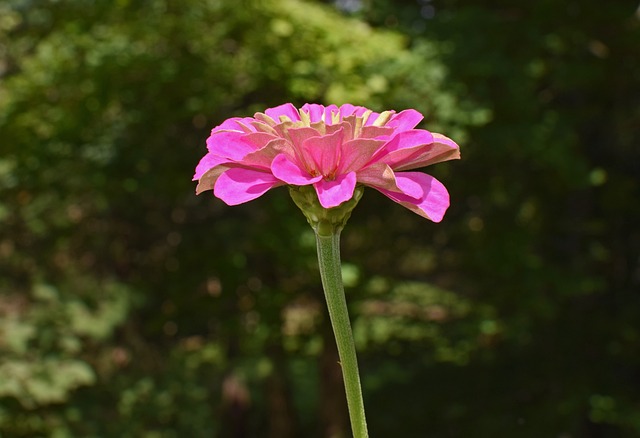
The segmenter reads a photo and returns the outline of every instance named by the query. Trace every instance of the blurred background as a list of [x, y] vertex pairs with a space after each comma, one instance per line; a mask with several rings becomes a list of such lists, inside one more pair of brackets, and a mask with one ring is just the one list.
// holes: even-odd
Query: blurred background
[[248, 115], [285, 102], [354, 103], [377, 110], [415, 108], [426, 116], [420, 127], [448, 135], [460, 143], [463, 159], [426, 169], [449, 187], [453, 203], [443, 223], [435, 225], [368, 189], [342, 235], [344, 275], [356, 339], [372, 437], [434, 437], [611, 438], [640, 436], [640, 17], [637, 1], [373, 0], [304, 1], [300, 0], [3, 0], [0, 6], [0, 429], [1, 437], [205, 437], [334, 438], [350, 436], [342, 385], [319, 279], [313, 233], [283, 188], [245, 205], [229, 208], [208, 192], [196, 198], [191, 178], [211, 128], [230, 116]]

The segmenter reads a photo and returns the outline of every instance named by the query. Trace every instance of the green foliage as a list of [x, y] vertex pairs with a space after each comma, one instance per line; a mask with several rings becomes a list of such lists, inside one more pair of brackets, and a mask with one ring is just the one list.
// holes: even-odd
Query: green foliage
[[[631, 389], [639, 382], [632, 376], [640, 363], [629, 341], [637, 338], [638, 299], [637, 256], [640, 246], [638, 203], [631, 201], [640, 195], [638, 141], [638, 82], [635, 73], [640, 67], [635, 52], [640, 30], [633, 6], [623, 2], [605, 7], [593, 2], [540, 2], [516, 3], [449, 0], [421, 5], [436, 12], [435, 19], [423, 18], [414, 2], [378, 2], [361, 14], [378, 26], [410, 30], [416, 46], [425, 39], [437, 49], [448, 70], [447, 86], [461, 93], [490, 116], [482, 126], [468, 127], [461, 160], [450, 180], [457, 224], [439, 228], [435, 241], [442, 259], [437, 267], [445, 285], [457, 274], [455, 291], [472, 299], [473, 307], [487, 304], [500, 331], [497, 339], [471, 358], [470, 367], [431, 370], [436, 381], [453, 380], [456, 388], [465, 388], [472, 397], [435, 390], [431, 396], [442, 404], [457, 407], [459, 417], [442, 416], [441, 430], [456, 436], [474, 436], [479, 429], [486, 436], [634, 436], [638, 434], [637, 398]], [[422, 386], [415, 382], [404, 390]], [[418, 244], [415, 239], [403, 251]]]
[[195, 197], [191, 176], [210, 128], [225, 119], [289, 101], [351, 102], [379, 109], [415, 107], [427, 116], [425, 126], [461, 142], [463, 161], [427, 169], [450, 187], [453, 204], [444, 223], [433, 225], [368, 190], [343, 232], [343, 271], [358, 343], [372, 435], [381, 436], [558, 436], [623, 437], [638, 435], [638, 316], [639, 185], [637, 56], [638, 20], [622, 2], [607, 7], [547, 1], [507, 5], [500, 1], [444, 0], [435, 3], [436, 18], [424, 19], [416, 2], [371, 1], [354, 17], [344, 17], [327, 4], [299, 1], [35, 1], [13, 0], [0, 4], [0, 429], [2, 436], [227, 437], [252, 436], [328, 436], [327, 429], [345, 430], [335, 363], [317, 270], [312, 232], [284, 189], [243, 206], [228, 208], [207, 194]]
[[[96, 384], [96, 370], [105, 371], [104, 349], [98, 347], [99, 343], [107, 341], [113, 334], [114, 329], [123, 322], [129, 311], [132, 291], [113, 281], [96, 284], [95, 279], [78, 277], [67, 283], [60, 283], [59, 288], [43, 283], [34, 283], [29, 293], [12, 293], [3, 295], [0, 311], [0, 350], [2, 354], [0, 362], [0, 398], [18, 401], [24, 411], [18, 416], [10, 406], [0, 407], [0, 430], [24, 433], [37, 430], [46, 431], [48, 426], [42, 423], [37, 408], [66, 402], [73, 391], [80, 387]], [[100, 297], [92, 296], [99, 291]]]
[[[389, 291], [389, 280], [373, 277], [368, 288], [369, 293], [362, 303], [359, 311], [360, 317], [356, 320], [354, 329], [358, 347], [364, 351], [371, 349], [377, 349], [393, 354], [397, 354], [414, 344], [422, 344], [432, 346], [423, 353], [423, 359], [466, 364], [472, 349], [479, 347], [469, 337], [469, 329], [465, 328], [457, 337], [453, 332], [462, 325], [462, 321], [469, 321], [477, 319], [478, 315], [469, 315], [473, 311], [477, 312], [481, 309], [473, 309], [471, 302], [451, 292], [439, 289], [428, 283], [422, 282], [395, 282]], [[492, 336], [497, 335], [497, 326], [487, 319], [483, 327], [487, 335]]]

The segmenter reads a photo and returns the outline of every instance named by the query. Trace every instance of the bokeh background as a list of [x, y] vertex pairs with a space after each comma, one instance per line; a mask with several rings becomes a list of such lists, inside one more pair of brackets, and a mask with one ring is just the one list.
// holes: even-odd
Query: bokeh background
[[356, 338], [372, 437], [432, 437], [611, 438], [640, 436], [640, 18], [637, 1], [373, 0], [306, 1], [298, 0], [3, 0], [0, 6], [0, 429], [1, 437], [204, 437], [335, 438], [349, 436], [342, 384], [318, 275], [313, 234], [283, 188], [246, 205], [229, 208], [209, 193], [196, 197], [191, 179], [211, 128], [230, 116], [246, 115], [286, 102], [355, 103], [377, 110], [415, 108], [427, 116], [420, 126], [457, 139], [464, 159], [427, 169], [450, 188], [452, 205], [442, 224], [432, 224], [369, 189], [343, 232], [344, 277]]

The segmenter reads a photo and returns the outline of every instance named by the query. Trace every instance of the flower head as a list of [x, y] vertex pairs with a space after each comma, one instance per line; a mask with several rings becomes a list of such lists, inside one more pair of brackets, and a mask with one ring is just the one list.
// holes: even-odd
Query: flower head
[[237, 205], [257, 198], [272, 188], [283, 185], [298, 186], [313, 186], [322, 207], [332, 208], [352, 199], [356, 185], [369, 186], [416, 213], [435, 222], [441, 221], [449, 205], [449, 195], [444, 185], [430, 175], [410, 170], [460, 157], [458, 145], [446, 136], [414, 128], [423, 118], [420, 113], [412, 109], [399, 112], [391, 111], [376, 113], [363, 107], [346, 104], [339, 107], [331, 105], [306, 104], [299, 109], [288, 103], [245, 118], [230, 118], [214, 129], [207, 141], [208, 152], [197, 166], [193, 180], [198, 180], [197, 193], [213, 189], [214, 195], [229, 205]]

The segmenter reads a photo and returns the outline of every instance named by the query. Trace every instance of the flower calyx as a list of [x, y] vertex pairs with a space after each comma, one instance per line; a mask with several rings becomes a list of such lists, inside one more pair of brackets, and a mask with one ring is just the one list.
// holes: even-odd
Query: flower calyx
[[317, 235], [329, 237], [340, 233], [346, 224], [353, 210], [361, 198], [364, 192], [364, 186], [356, 185], [352, 198], [335, 207], [329, 208], [323, 207], [320, 203], [316, 192], [312, 186], [299, 186], [289, 185], [289, 191], [291, 196], [296, 205], [298, 206]]

